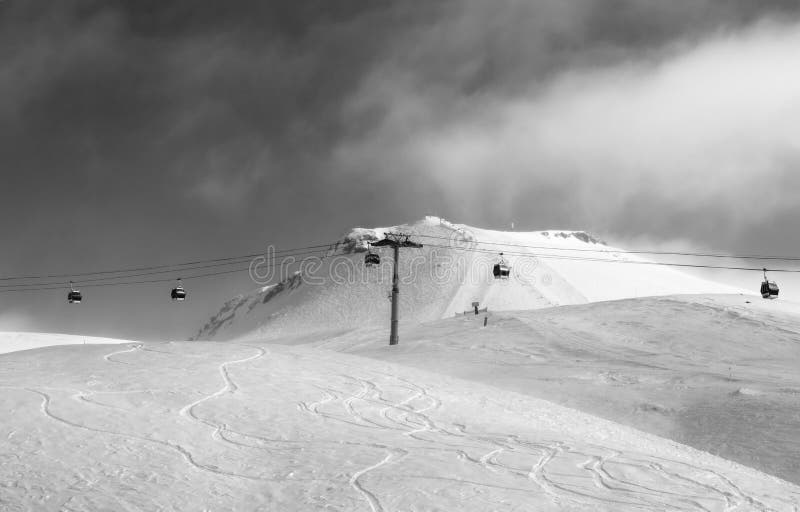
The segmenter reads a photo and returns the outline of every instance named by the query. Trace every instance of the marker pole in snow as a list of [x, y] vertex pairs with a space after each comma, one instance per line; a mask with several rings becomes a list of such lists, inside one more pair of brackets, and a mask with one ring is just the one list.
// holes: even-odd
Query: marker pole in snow
[[384, 240], [372, 244], [373, 247], [389, 246], [394, 249], [393, 275], [391, 301], [392, 299], [391, 321], [390, 340], [389, 345], [395, 345], [399, 344], [399, 335], [398, 331], [399, 317], [399, 270], [400, 248], [421, 248], [422, 244], [416, 243], [409, 240], [410, 235], [395, 233], [388, 233]]

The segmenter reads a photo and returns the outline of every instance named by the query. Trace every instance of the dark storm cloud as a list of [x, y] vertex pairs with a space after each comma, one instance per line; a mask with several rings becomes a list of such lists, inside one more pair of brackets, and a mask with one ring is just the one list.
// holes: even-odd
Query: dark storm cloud
[[[250, 244], [262, 242], [258, 234], [268, 228], [279, 234], [292, 230], [269, 224], [268, 218], [285, 220], [287, 207], [302, 208], [323, 205], [329, 192], [325, 156], [345, 128], [337, 110], [392, 40], [410, 26], [436, 16], [436, 2], [417, 10], [385, 2], [55, 2], [0, 2], [0, 163], [4, 177], [0, 223], [9, 245], [19, 248], [7, 258], [50, 266], [53, 259], [41, 255], [43, 246], [69, 247], [77, 261], [90, 264], [114, 253], [141, 254], [143, 239], [150, 246], [181, 245], [181, 238], [208, 231], [237, 239], [254, 237]], [[325, 227], [338, 233], [346, 224]]]
[[4, 60], [3, 99], [5, 149], [36, 173], [54, 177], [53, 164], [78, 174], [59, 184], [68, 185], [90, 178], [92, 161], [98, 164], [102, 187], [133, 172], [152, 185], [174, 181], [204, 186], [204, 180], [221, 180], [221, 175], [253, 175], [253, 168], [265, 167], [264, 178], [280, 173], [278, 164], [305, 154], [323, 150], [339, 129], [336, 111], [340, 99], [348, 94], [380, 50], [381, 39], [389, 39], [394, 21], [406, 26], [408, 19], [389, 5], [372, 2], [288, 2], [283, 5], [261, 2], [227, 4], [220, 2], [64, 2], [55, 4], [4, 2], [2, 11]]
[[[656, 236], [689, 238], [727, 249], [771, 223], [774, 216], [797, 217], [793, 168], [799, 158], [787, 134], [797, 130], [795, 66], [785, 62], [797, 54], [798, 2], [786, 0], [422, 0], [418, 1], [348, 0], [235, 1], [185, 0], [30, 1], [0, 0], [0, 228], [4, 237], [3, 273], [100, 267], [191, 259], [201, 255], [248, 251], [267, 240], [298, 244], [329, 239], [353, 224], [386, 225], [436, 213], [479, 225], [505, 225], [512, 219], [525, 228], [574, 227], [627, 236], [656, 232]], [[741, 206], [764, 175], [783, 188], [757, 207]]]
[[[379, 95], [372, 87], [409, 87], [438, 106], [434, 123], [459, 122], [458, 104], [479, 95], [481, 101], [518, 97], [566, 70], [604, 66], [661, 51], [669, 43], [697, 40], [714, 30], [734, 29], [765, 16], [792, 11], [794, 1], [758, 2], [590, 0], [392, 2], [384, 1], [288, 1], [284, 2], [136, 1], [11, 2], [3, 2], [0, 13], [3, 72], [0, 80], [4, 169], [16, 177], [16, 187], [30, 198], [51, 199], [48, 195], [121, 196], [130, 201], [146, 195], [156, 204], [174, 198], [178, 186], [186, 202], [201, 198], [214, 205], [244, 204], [275, 184], [296, 185], [329, 171], [328, 155], [345, 140], [362, 137], [383, 125], [393, 105], [362, 101], [362, 96]], [[385, 72], [388, 84], [374, 79]]]
[[480, 224], [490, 219], [499, 224], [521, 219], [530, 227], [584, 228], [624, 236], [655, 232], [662, 237], [686, 238], [710, 246], [746, 249], [754, 234], [773, 227], [778, 216], [799, 216], [794, 170], [799, 159], [794, 135], [800, 128], [800, 76], [794, 63], [800, 44], [796, 7], [790, 3], [682, 2], [617, 2], [571, 2], [503, 3], [509, 8], [496, 10], [481, 2], [464, 2], [434, 28], [413, 34], [412, 52], [382, 63], [366, 80], [348, 107], [354, 112], [384, 111], [378, 129], [337, 148], [344, 168], [380, 168], [408, 179], [430, 176], [445, 193], [457, 218]]

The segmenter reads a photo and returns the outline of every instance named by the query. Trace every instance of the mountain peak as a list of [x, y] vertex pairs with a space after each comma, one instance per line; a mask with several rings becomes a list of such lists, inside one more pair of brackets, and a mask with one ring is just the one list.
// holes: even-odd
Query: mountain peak
[[[556, 306], [645, 296], [702, 293], [741, 293], [741, 290], [711, 282], [659, 265], [648, 265], [641, 257], [608, 245], [584, 231], [548, 230], [527, 232], [489, 230], [451, 222], [439, 217], [429, 216], [413, 223], [387, 227], [353, 228], [321, 258], [290, 275], [276, 276], [275, 282], [229, 300], [215, 316], [198, 332], [196, 339], [258, 338], [325, 330], [339, 330], [388, 324], [390, 308], [387, 298], [391, 285], [393, 253], [385, 248], [371, 248], [380, 255], [380, 265], [366, 267], [363, 255], [374, 242], [381, 240], [390, 232], [405, 232], [424, 247], [417, 249], [403, 249], [398, 270], [401, 282], [401, 319], [407, 322], [426, 322], [464, 313], [474, 301], [491, 311], [535, 309]], [[501, 257], [511, 268], [509, 279], [495, 279], [492, 270]]]

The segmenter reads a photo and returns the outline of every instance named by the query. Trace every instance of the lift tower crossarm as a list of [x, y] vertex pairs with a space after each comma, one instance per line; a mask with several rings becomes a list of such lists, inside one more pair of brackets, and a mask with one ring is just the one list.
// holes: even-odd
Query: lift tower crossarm
[[422, 248], [423, 244], [415, 243], [410, 240], [411, 235], [396, 233], [387, 233], [384, 239], [370, 244], [374, 247], [388, 246], [395, 247]]
[[417, 243], [410, 240], [410, 235], [401, 233], [387, 233], [384, 239], [372, 244], [373, 247], [382, 247], [386, 246], [394, 248], [394, 261], [393, 270], [392, 293], [391, 297], [392, 303], [391, 328], [389, 345], [397, 345], [399, 342], [398, 328], [399, 320], [399, 282], [398, 273], [400, 248], [423, 248], [422, 244]]

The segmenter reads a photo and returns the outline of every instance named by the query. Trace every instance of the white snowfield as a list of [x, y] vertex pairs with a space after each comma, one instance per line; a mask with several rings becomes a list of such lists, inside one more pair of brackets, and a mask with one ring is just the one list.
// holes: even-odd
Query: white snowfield
[[[387, 347], [387, 327], [334, 333], [310, 344], [318, 348], [365, 356], [482, 383], [552, 401], [704, 450], [800, 484], [800, 316], [800, 304], [736, 295], [691, 295], [630, 299], [536, 310], [469, 315], [418, 325], [402, 325], [399, 346]], [[294, 338], [283, 338], [280, 343], [295, 343]], [[298, 336], [298, 340], [309, 343], [307, 336]]]
[[88, 336], [60, 334], [56, 335], [48, 333], [22, 332], [0, 332], [0, 354], [33, 349], [50, 346], [63, 345], [104, 344], [110, 344], [127, 343], [131, 341], [123, 340], [108, 338]]
[[40, 510], [290, 511], [329, 510], [355, 511], [670, 510], [727, 511], [796, 511], [800, 505], [800, 488], [785, 481], [674, 442], [577, 411], [503, 389], [366, 358], [307, 347], [203, 342], [129, 344], [121, 347], [95, 345], [45, 348], [0, 356], [0, 401], [6, 414], [0, 428], [0, 509], [7, 511]]
[[[556, 230], [529, 232], [500, 232], [451, 223], [436, 217], [428, 217], [416, 223], [388, 228], [355, 228], [329, 251], [318, 268], [277, 278], [280, 282], [231, 299], [198, 332], [194, 339], [214, 340], [274, 338], [336, 328], [347, 329], [388, 324], [389, 311], [387, 295], [391, 286], [392, 249], [373, 249], [381, 254], [381, 266], [368, 268], [363, 265], [368, 242], [383, 239], [385, 232], [398, 231], [414, 234], [413, 240], [424, 244], [423, 249], [403, 249], [401, 259], [401, 317], [412, 322], [426, 322], [451, 317], [471, 308], [473, 301], [492, 311], [522, 310], [646, 296], [701, 293], [751, 293], [743, 290], [697, 278], [669, 267], [643, 264], [646, 260], [617, 248], [607, 246], [584, 232]], [[497, 280], [492, 277], [492, 267], [500, 258], [500, 251], [511, 266], [511, 279]]]

